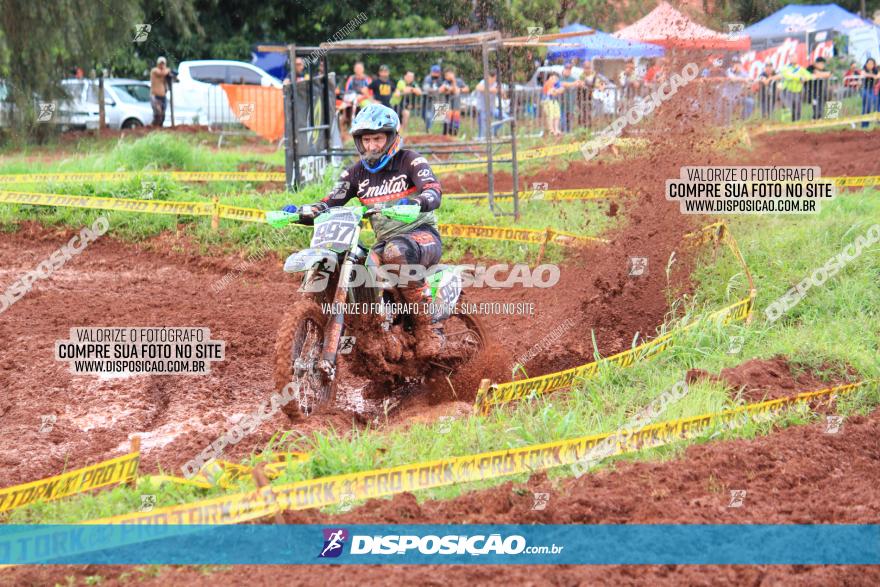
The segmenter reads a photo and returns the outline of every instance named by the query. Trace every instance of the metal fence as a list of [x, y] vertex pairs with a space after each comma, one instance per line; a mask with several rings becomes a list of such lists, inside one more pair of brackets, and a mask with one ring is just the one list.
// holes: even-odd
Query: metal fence
[[[474, 91], [461, 95], [458, 109], [453, 110], [445, 95], [433, 94], [413, 96], [407, 102], [408, 108], [397, 107], [399, 114], [408, 109], [406, 131], [412, 134], [426, 133], [478, 140], [484, 138], [490, 127], [496, 137], [510, 136], [510, 118], [515, 118], [518, 136], [542, 136], [552, 126], [554, 117], [558, 115], [560, 132], [569, 133], [582, 129], [599, 130], [648, 97], [658, 86], [642, 85], [638, 91], [609, 82], [605, 87], [569, 89], [552, 101], [559, 107], [547, 106], [540, 86], [518, 85], [512, 89], [505, 87], [500, 101], [494, 94], [491, 117], [483, 113], [482, 95]], [[826, 80], [807, 81], [802, 92], [796, 94], [785, 90], [781, 81], [743, 81], [720, 78], [697, 78], [696, 105], [711, 123], [722, 126], [740, 122], [774, 122], [855, 116], [880, 111], [880, 96], [867, 86], [873, 81], [857, 76], [843, 78], [837, 75]], [[222, 134], [251, 132], [247, 128], [284, 128], [281, 92], [259, 86], [235, 85], [236, 100], [231, 104], [226, 91], [217, 84], [202, 96], [189, 96], [175, 91], [175, 107], [181, 109], [200, 108], [199, 122]], [[11, 105], [0, 100], [0, 125], [8, 125], [12, 116]], [[356, 111], [341, 103], [336, 112], [343, 120], [349, 119]], [[170, 119], [170, 107], [165, 115]]]
[[[735, 80], [724, 78], [696, 78], [696, 92], [689, 92], [691, 107], [702, 114], [710, 124], [725, 126], [746, 121], [754, 123], [851, 117], [880, 110], [877, 94], [865, 89], [864, 77], [853, 76], [844, 79], [837, 77], [805, 82], [801, 92], [796, 93], [784, 90], [782, 81]], [[602, 129], [631, 108], [648, 99], [657, 86], [643, 85], [637, 90], [610, 84], [602, 89], [572, 88], [554, 100], [558, 108], [547, 106], [540, 87], [520, 86], [504, 92], [501, 102], [494, 98], [491, 122], [496, 136], [505, 136], [509, 128], [503, 121], [515, 117], [519, 136], [539, 136], [547, 132], [555, 117], [559, 117], [559, 128], [564, 134], [582, 129], [595, 130]], [[487, 118], [480, 107], [482, 97], [473, 93], [461, 97], [459, 110], [453, 110], [443, 96], [428, 95], [413, 97], [410, 104], [407, 130], [411, 133], [449, 134], [470, 139], [484, 137]]]

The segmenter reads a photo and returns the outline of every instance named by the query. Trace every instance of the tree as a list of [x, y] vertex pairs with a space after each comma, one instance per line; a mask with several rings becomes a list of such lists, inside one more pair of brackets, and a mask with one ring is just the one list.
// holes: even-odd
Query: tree
[[[79, 67], [88, 73], [105, 67], [121, 52], [132, 54], [138, 50], [132, 46], [150, 41], [149, 37], [136, 39], [140, 25], [145, 24], [142, 0], [54, 0], [50, 2], [35, 2], [31, 0], [0, 0], [0, 68], [9, 86], [16, 115], [14, 119], [17, 128], [29, 134], [36, 130], [36, 100], [50, 101], [65, 98], [59, 81], [71, 74], [72, 69]], [[188, 26], [195, 18], [191, 0], [167, 0], [150, 5], [161, 7], [168, 22], [184, 35], [188, 33]]]

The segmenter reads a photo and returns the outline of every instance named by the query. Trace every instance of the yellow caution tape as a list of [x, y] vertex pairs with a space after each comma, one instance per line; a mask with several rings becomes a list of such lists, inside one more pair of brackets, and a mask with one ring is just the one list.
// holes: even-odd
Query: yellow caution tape
[[[159, 486], [166, 482], [208, 489], [217, 486], [225, 488], [234, 486], [240, 481], [249, 477], [253, 471], [254, 467], [221, 460], [213, 460], [204, 464], [198, 475], [192, 478], [187, 478], [165, 475], [158, 475], [144, 476], [139, 479]], [[274, 479], [280, 476], [286, 469], [289, 463], [305, 463], [310, 457], [307, 453], [297, 452], [286, 452], [284, 453], [274, 453], [267, 459], [260, 459], [264, 464], [263, 471], [268, 479]]]
[[[696, 233], [685, 234], [685, 238], [696, 238], [698, 243], [703, 244], [710, 241], [725, 243], [731, 251], [738, 263], [739, 263], [748, 282], [750, 291], [750, 298], [754, 301], [757, 293], [753, 277], [750, 270], [734, 237], [725, 221], [720, 221], [704, 227]], [[748, 324], [751, 320], [751, 315], [745, 317]]]
[[[121, 181], [129, 179], [137, 175], [131, 172], [86, 172], [82, 173], [44, 173], [22, 174], [6, 174], [0, 175], [0, 183], [34, 183], [55, 181], [66, 182], [105, 181]], [[142, 172], [146, 174], [149, 172]]]
[[170, 177], [175, 180], [182, 181], [202, 182], [211, 181], [242, 181], [247, 182], [251, 181], [282, 182], [286, 182], [286, 174], [283, 172], [184, 172], [176, 171], [170, 173]]
[[38, 501], [51, 501], [90, 490], [121, 482], [126, 482], [136, 477], [140, 456], [139, 451], [52, 477], [0, 490], [0, 512], [16, 509]]
[[204, 182], [211, 181], [248, 181], [286, 182], [285, 172], [196, 172], [144, 170], [136, 172], [93, 172], [59, 173], [11, 174], [0, 175], [0, 183], [32, 183], [56, 181], [61, 182], [112, 181], [122, 181], [134, 178], [147, 176], [152, 177], [160, 176], [167, 177], [179, 181]]
[[[0, 191], [0, 203], [52, 206], [98, 209], [157, 214], [181, 214], [203, 216], [213, 216], [247, 222], [265, 222], [265, 210], [225, 205], [213, 202], [183, 202], [113, 198], [22, 192]], [[547, 231], [543, 230], [501, 227], [442, 224], [438, 228], [441, 234], [445, 236], [533, 243], [543, 243], [547, 238]], [[592, 242], [609, 242], [604, 239], [579, 235], [562, 231], [551, 231], [550, 240], [563, 245], [574, 245]]]
[[772, 132], [801, 130], [837, 126], [865, 122], [880, 121], [880, 113], [873, 113], [864, 115], [843, 118], [831, 119], [824, 119], [820, 121], [814, 121], [765, 125], [760, 126], [751, 131], [751, 135], [758, 135]]
[[[572, 153], [580, 150], [585, 143], [583, 140], [578, 142], [525, 149], [517, 152], [517, 161], [528, 161]], [[478, 161], [446, 166], [437, 166], [435, 172], [439, 174], [449, 171], [459, 171], [484, 167], [486, 166], [487, 160]], [[644, 139], [630, 138], [618, 138], [614, 144], [621, 147], [642, 145], [648, 142]], [[511, 153], [499, 153], [497, 158], [508, 158]], [[495, 163], [497, 165], [508, 164], [510, 163]]]
[[589, 451], [602, 441], [614, 436], [612, 455], [633, 452], [699, 436], [720, 425], [732, 429], [750, 422], [771, 418], [790, 408], [824, 398], [831, 400], [858, 389], [869, 382], [858, 382], [747, 405], [727, 410], [648, 425], [635, 430], [604, 433], [540, 444], [373, 470], [343, 474], [263, 488], [257, 491], [233, 494], [202, 501], [154, 509], [150, 512], [139, 512], [84, 522], [90, 524], [229, 524], [246, 522], [287, 510], [299, 510], [329, 506], [352, 500], [359, 501], [403, 493], [540, 471], [575, 463], [591, 456]]
[[[631, 349], [600, 360], [566, 370], [526, 379], [494, 385], [478, 390], [475, 402], [475, 410], [485, 414], [495, 406], [506, 404], [529, 396], [533, 393], [539, 395], [570, 388], [576, 380], [595, 377], [601, 367], [612, 364], [625, 368], [650, 359], [668, 349], [677, 335], [695, 326], [700, 319]], [[725, 222], [717, 222], [704, 227], [699, 231], [685, 235], [686, 238], [696, 239], [701, 244], [714, 240], [726, 243], [743, 269], [750, 287], [749, 296], [727, 307], [711, 313], [706, 318], [721, 319], [724, 324], [734, 320], [750, 320], [757, 292], [749, 269], [736, 242]]]
[[[582, 189], [572, 189], [544, 190], [540, 192], [540, 196], [535, 196], [536, 192], [528, 190], [520, 191], [519, 195], [520, 201], [534, 201], [538, 200], [551, 201], [606, 199], [618, 197], [624, 190], [620, 188], [586, 188]], [[452, 199], [479, 200], [488, 199], [488, 192], [476, 192], [472, 193], [461, 193], [443, 194], [443, 199]], [[494, 200], [512, 200], [512, 195], [495, 195]]]
[[36, 205], [111, 210], [155, 214], [175, 214], [201, 216], [209, 216], [213, 214], [214, 203], [210, 202], [186, 202], [96, 197], [40, 193], [0, 191], [0, 203]]
[[875, 186], [880, 185], [880, 176], [853, 176], [851, 177], [833, 177], [825, 178], [832, 180], [837, 187], [854, 187]]
[[[519, 194], [520, 201], [535, 201], [539, 200], [552, 201], [607, 199], [615, 198], [625, 193], [625, 189], [617, 187], [606, 187], [604, 188], [564, 189], [554, 190], [544, 190], [536, 192], [532, 190], [521, 190]], [[851, 177], [828, 177], [823, 179], [832, 180], [837, 187], [859, 187], [880, 185], [880, 176], [855, 176]], [[458, 193], [443, 194], [443, 199], [462, 200], [483, 200], [488, 199], [488, 192], [462, 192]], [[512, 200], [512, 195], [495, 195], [494, 200]]]
[[266, 211], [259, 209], [230, 206], [221, 204], [218, 207], [218, 214], [220, 218], [224, 218], [248, 222], [253, 222], [264, 223]]
[[[578, 380], [588, 379], [596, 376], [601, 368], [612, 365], [624, 368], [649, 360], [667, 350], [673, 343], [676, 337], [702, 321], [698, 320], [676, 329], [635, 347], [608, 357], [573, 368], [541, 376], [511, 382], [496, 384], [478, 393], [475, 403], [475, 409], [484, 414], [494, 407], [525, 398], [532, 394], [541, 395], [569, 388]], [[710, 314], [705, 318], [720, 320], [724, 324], [732, 321], [744, 319], [751, 312], [752, 298], [744, 298], [734, 304]]]
[[702, 227], [699, 231], [685, 234], [685, 238], [696, 240], [696, 244], [705, 244], [713, 241], [720, 242], [723, 229], [725, 222], [719, 221]]
[[[440, 224], [438, 228], [441, 235], [451, 237], [494, 240], [522, 242], [540, 244], [546, 242], [548, 238], [548, 230], [472, 225]], [[570, 245], [594, 242], [607, 243], [607, 240], [595, 237], [584, 236], [566, 232], [550, 230], [550, 238], [553, 242]]]

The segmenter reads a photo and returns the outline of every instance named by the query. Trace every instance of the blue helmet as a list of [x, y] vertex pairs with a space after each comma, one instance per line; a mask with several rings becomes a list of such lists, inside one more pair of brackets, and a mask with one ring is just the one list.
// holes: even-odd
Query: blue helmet
[[[360, 155], [364, 168], [368, 171], [374, 173], [382, 169], [397, 153], [402, 145], [402, 138], [398, 135], [399, 121], [397, 113], [390, 108], [380, 104], [371, 104], [362, 109], [355, 118], [352, 124], [351, 131], [357, 150]], [[371, 134], [381, 132], [386, 134], [387, 138], [385, 146], [377, 156], [369, 157], [364, 148], [361, 137], [365, 134]]]

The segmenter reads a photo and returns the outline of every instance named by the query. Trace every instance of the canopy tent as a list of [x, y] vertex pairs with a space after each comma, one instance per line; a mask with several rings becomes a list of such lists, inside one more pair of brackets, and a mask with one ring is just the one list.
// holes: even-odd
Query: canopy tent
[[734, 36], [718, 32], [698, 24], [665, 2], [661, 2], [658, 6], [646, 16], [627, 27], [615, 32], [614, 36], [620, 39], [658, 44], [668, 48], [706, 49], [719, 50], [749, 50], [751, 40], [743, 34]]
[[[787, 39], [793, 38], [803, 40], [811, 31], [830, 31], [842, 35], [849, 35], [851, 44], [855, 37], [864, 37], [867, 30], [873, 36], [880, 30], [874, 23], [848, 11], [835, 4], [791, 4], [747, 28], [746, 32], [757, 49], [778, 45]], [[872, 49], [876, 53], [876, 46]]]
[[575, 47], [567, 47], [548, 51], [547, 59], [552, 60], [560, 58], [567, 59], [576, 57], [585, 60], [596, 58], [616, 59], [661, 57], [664, 53], [664, 48], [658, 45], [636, 42], [618, 38], [598, 30], [590, 28], [578, 23], [573, 23], [559, 30], [564, 33], [589, 31], [593, 34], [565, 39], [565, 43], [579, 45]]
[[283, 44], [271, 43], [265, 43], [263, 44], [253, 45], [251, 49], [251, 63], [277, 78], [282, 81], [288, 74], [287, 65], [288, 53], [287, 46]]
[[868, 26], [875, 26], [871, 21], [865, 20], [835, 4], [807, 5], [791, 4], [760, 21], [745, 29], [745, 33], [751, 38], [756, 45], [765, 46], [780, 44], [786, 38], [803, 38], [808, 31], [832, 30], [840, 34], [849, 34], [853, 30]]

